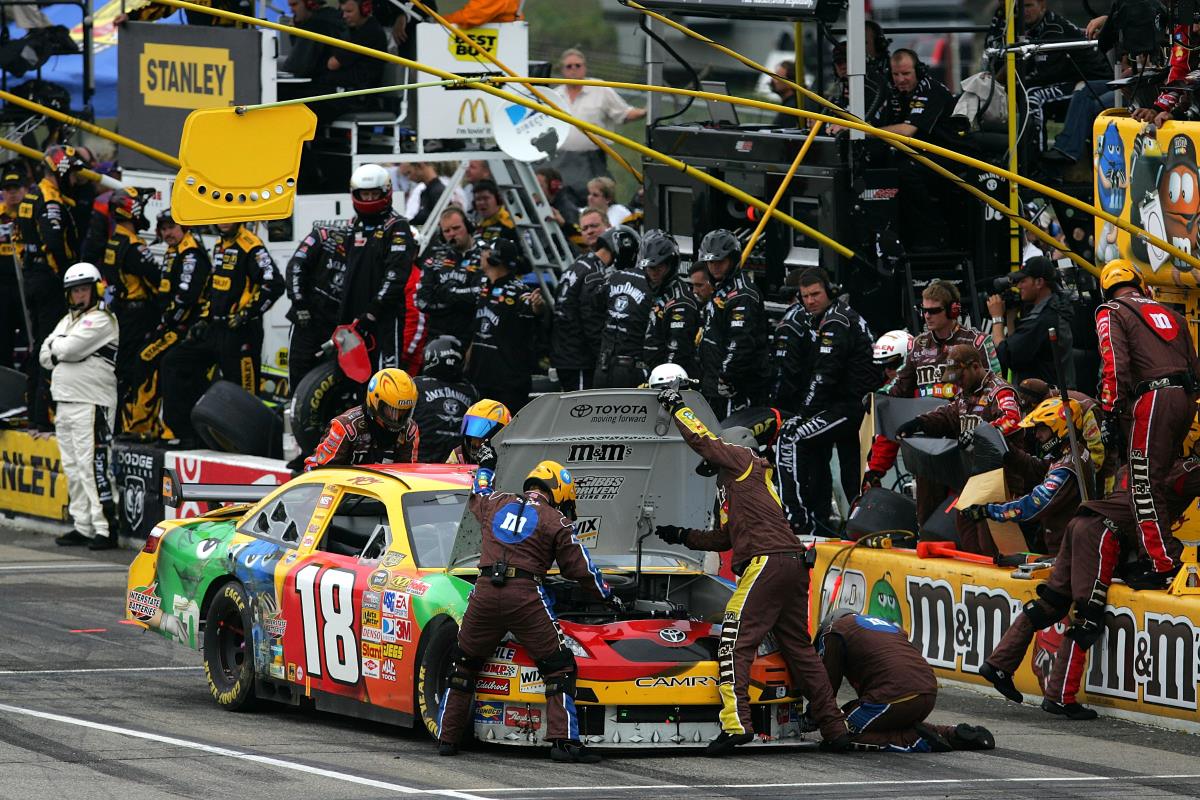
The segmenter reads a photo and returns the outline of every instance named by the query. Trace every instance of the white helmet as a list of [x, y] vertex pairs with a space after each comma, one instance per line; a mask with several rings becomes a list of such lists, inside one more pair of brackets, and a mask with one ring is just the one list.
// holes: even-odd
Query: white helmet
[[[387, 170], [377, 164], [364, 164], [355, 169], [350, 180], [352, 203], [356, 212], [361, 215], [376, 215], [381, 214], [392, 207], [392, 187], [391, 178]], [[383, 190], [383, 197], [375, 200], [361, 200], [358, 195], [359, 190], [378, 189]]]
[[875, 343], [873, 347], [873, 360], [876, 364], [890, 368], [900, 368], [912, 344], [914, 338], [907, 330], [892, 330], [882, 335]]
[[689, 377], [685, 369], [675, 363], [665, 363], [657, 366], [651, 371], [648, 382], [648, 387], [654, 389], [663, 388], [672, 384], [681, 385], [688, 381]]
[[[63, 281], [63, 287], [67, 295], [68, 305], [75, 310], [79, 310], [89, 308], [100, 300], [104, 292], [104, 284], [101, 274], [96, 266], [87, 262], [79, 262], [68, 268], [64, 274]], [[81, 286], [92, 286], [95, 294], [86, 305], [80, 306], [70, 304], [70, 294], [72, 289]]]

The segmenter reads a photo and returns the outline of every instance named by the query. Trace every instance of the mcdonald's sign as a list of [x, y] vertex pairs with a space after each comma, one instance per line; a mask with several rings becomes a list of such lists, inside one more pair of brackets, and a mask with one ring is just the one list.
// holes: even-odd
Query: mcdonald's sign
[[486, 105], [481, 97], [463, 99], [458, 114], [458, 123], [460, 126], [465, 124], [468, 118], [471, 125], [481, 124], [490, 126], [490, 120]]

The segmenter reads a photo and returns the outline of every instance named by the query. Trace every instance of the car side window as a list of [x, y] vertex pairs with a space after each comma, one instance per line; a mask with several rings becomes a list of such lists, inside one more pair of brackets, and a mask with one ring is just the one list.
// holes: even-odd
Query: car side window
[[376, 498], [345, 491], [325, 530], [317, 549], [345, 556], [358, 557], [364, 561], [379, 560], [391, 544], [391, 529], [385, 504]]
[[325, 487], [319, 483], [305, 483], [280, 492], [261, 509], [238, 528], [238, 532], [293, 548], [297, 547]]

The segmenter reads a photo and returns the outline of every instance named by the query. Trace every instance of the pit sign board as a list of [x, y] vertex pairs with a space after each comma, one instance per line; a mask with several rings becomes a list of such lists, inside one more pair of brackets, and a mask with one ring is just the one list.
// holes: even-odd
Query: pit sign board
[[[470, 47], [437, 25], [417, 25], [417, 61], [467, 78], [504, 74], [497, 66], [488, 60], [480, 51], [488, 53], [519, 75], [528, 75], [528, 24], [522, 21], [508, 23], [488, 24], [462, 31], [476, 46]], [[417, 110], [418, 134], [421, 139], [471, 139], [492, 137], [492, 125], [486, 93], [478, 90], [439, 87], [417, 89]], [[433, 76], [425, 75], [416, 76], [412, 80], [426, 80]]]

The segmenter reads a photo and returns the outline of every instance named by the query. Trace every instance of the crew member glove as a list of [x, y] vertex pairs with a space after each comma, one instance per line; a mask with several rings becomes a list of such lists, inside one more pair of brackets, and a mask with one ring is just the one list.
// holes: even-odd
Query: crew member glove
[[719, 378], [717, 388], [719, 396], [726, 398], [731, 398], [735, 396], [735, 391], [732, 385], [727, 382], [722, 378]]
[[884, 473], [873, 469], [869, 469], [864, 474], [861, 487], [861, 492], [864, 493], [871, 489], [880, 487]]
[[975, 434], [974, 429], [960, 432], [958, 439], [959, 446], [966, 452], [970, 452], [973, 450], [975, 443]]
[[498, 461], [497, 454], [490, 444], [485, 443], [477, 447], [475, 452], [476, 458], [476, 462], [480, 468], [495, 471]]
[[971, 505], [959, 511], [973, 521], [983, 521], [989, 519], [987, 512], [987, 506], [984, 504]]
[[247, 311], [241, 311], [229, 317], [228, 326], [231, 330], [235, 330], [245, 325], [251, 318], [251, 314]]
[[655, 527], [655, 535], [668, 544], [685, 544], [686, 529], [679, 526], [669, 525], [661, 525]]
[[1101, 441], [1107, 447], [1117, 447], [1121, 441], [1121, 432], [1119, 423], [1114, 417], [1105, 417], [1100, 423]]
[[686, 405], [679, 390], [673, 387], [667, 387], [660, 390], [657, 400], [660, 406], [672, 414]]
[[355, 319], [353, 324], [358, 333], [365, 339], [369, 338], [373, 332], [376, 320], [365, 314]]
[[899, 425], [895, 432], [896, 438], [904, 438], [924, 434], [923, 424], [919, 419], [915, 418]]
[[309, 310], [301, 308], [293, 308], [293, 315], [296, 325], [300, 327], [308, 327], [312, 321], [312, 316]]

